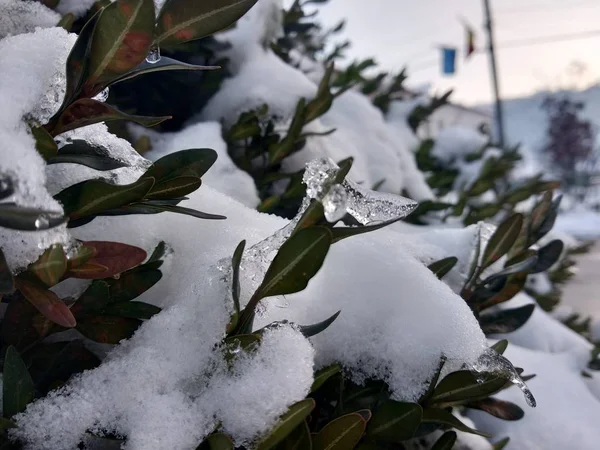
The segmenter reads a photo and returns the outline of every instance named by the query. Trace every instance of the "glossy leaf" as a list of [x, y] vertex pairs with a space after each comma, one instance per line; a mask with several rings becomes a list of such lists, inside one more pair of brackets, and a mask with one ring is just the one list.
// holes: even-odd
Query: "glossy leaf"
[[522, 273], [518, 273], [520, 274], [511, 275], [508, 280], [503, 290], [498, 294], [492, 297], [481, 304], [477, 306], [480, 311], [504, 302], [509, 300], [519, 293], [525, 285], [527, 275]]
[[100, 14], [92, 40], [89, 61], [88, 74], [84, 89], [85, 94], [89, 96], [98, 93], [111, 80], [122, 74], [130, 71], [145, 60], [151, 45], [155, 18], [154, 5], [153, 0], [118, 0], [105, 7]]
[[487, 397], [503, 389], [506, 383], [506, 380], [497, 376], [489, 374], [479, 374], [480, 379], [474, 374], [465, 370], [461, 370], [449, 374], [439, 382], [427, 403], [439, 405], [448, 406]]
[[88, 98], [83, 98], [75, 101], [68, 106], [61, 114], [57, 120], [55, 126], [50, 130], [52, 135], [56, 136], [67, 131], [97, 123], [118, 120], [124, 120], [134, 122], [145, 127], [151, 127], [171, 118], [170, 116], [152, 117], [134, 115], [130, 115], [118, 110], [114, 107], [102, 102]]
[[67, 266], [68, 270], [72, 270], [77, 268], [81, 266], [91, 259], [95, 254], [95, 250], [89, 247], [82, 245], [77, 248], [76, 253], [69, 257], [67, 261]]
[[118, 344], [121, 340], [130, 338], [141, 324], [142, 322], [137, 319], [112, 316], [93, 316], [83, 318], [78, 321], [76, 329], [84, 336], [97, 342], [107, 344]]
[[29, 266], [28, 271], [35, 275], [42, 283], [48, 287], [52, 287], [59, 282], [66, 271], [67, 267], [67, 257], [61, 244], [54, 244], [45, 251], [38, 259], [38, 260]]
[[310, 227], [318, 224], [324, 220], [324, 209], [322, 203], [315, 199], [312, 199], [309, 205], [302, 215], [297, 223], [295, 228], [292, 234], [293, 235], [302, 229]]
[[493, 445], [493, 450], [502, 450], [507, 446], [510, 441], [510, 438], [508, 437], [505, 438], [499, 441]]
[[502, 339], [497, 342], [490, 347], [498, 353], [502, 355], [505, 351], [508, 346], [508, 340], [504, 339]]
[[110, 300], [110, 286], [106, 281], [100, 280], [95, 280], [78, 299], [72, 309], [73, 313], [79, 316], [79, 311], [86, 313], [98, 312], [104, 309], [108, 304]]
[[327, 319], [321, 322], [311, 325], [306, 326], [300, 325], [298, 330], [306, 337], [310, 337], [320, 333], [329, 327], [341, 313], [341, 309]]
[[186, 0], [167, 0], [162, 7], [158, 16], [155, 39], [156, 44], [166, 46], [198, 39], [212, 34], [229, 26], [242, 16], [255, 4], [257, 0], [207, 0], [200, 2], [190, 2]]
[[43, 159], [47, 161], [48, 160], [56, 155], [58, 151], [58, 147], [52, 136], [47, 130], [42, 127], [32, 127], [31, 130], [33, 136], [35, 140], [35, 145], [36, 149]]
[[305, 421], [299, 425], [282, 441], [276, 446], [276, 450], [312, 450], [312, 437], [308, 425]]
[[334, 365], [327, 366], [317, 371], [314, 375], [314, 380], [309, 393], [312, 393], [319, 389], [323, 384], [333, 376], [341, 372], [342, 368], [339, 364], [332, 364]]
[[[228, 217], [216, 214], [206, 213], [189, 208], [178, 206], [167, 205], [152, 203], [149, 201], [139, 203], [134, 203], [126, 208], [125, 210], [131, 209], [135, 213], [152, 213], [169, 212], [192, 216], [197, 218], [209, 220], [223, 220]], [[140, 208], [137, 211], [136, 208]]]
[[[85, 241], [84, 246], [92, 248], [95, 252], [95, 256], [86, 264], [94, 263], [106, 267], [107, 271], [102, 273], [101, 279], [114, 276], [139, 265], [146, 259], [147, 255], [143, 249], [123, 243], [106, 241]], [[94, 279], [98, 278], [98, 274], [91, 273], [82, 273], [80, 267], [75, 277], [80, 278]], [[72, 271], [70, 276], [74, 276]]]
[[291, 406], [285, 414], [281, 416], [281, 417], [277, 423], [259, 442], [256, 447], [257, 450], [268, 450], [274, 447], [281, 442], [301, 424], [302, 424], [314, 408], [315, 406], [315, 400], [308, 398], [298, 402]]
[[53, 322], [66, 328], [71, 328], [76, 326], [76, 321], [70, 310], [60, 298], [53, 292], [40, 285], [27, 281], [21, 279], [17, 279], [17, 288], [30, 303], [37, 308], [40, 313]]
[[234, 252], [232, 259], [232, 298], [234, 305], [234, 320], [233, 327], [237, 326], [237, 321], [239, 317], [240, 311], [240, 283], [239, 276], [240, 266], [246, 243], [245, 239], [239, 243]]
[[0, 295], [12, 293], [14, 289], [14, 279], [12, 274], [9, 268], [2, 249], [0, 249]]
[[352, 413], [337, 418], [330, 422], [322, 428], [320, 432], [313, 436], [313, 450], [351, 450], [356, 446], [364, 434], [366, 426], [366, 422], [362, 415], [357, 413]]
[[436, 275], [438, 279], [442, 279], [447, 273], [451, 271], [458, 261], [458, 258], [454, 257], [448, 257], [441, 260], [434, 262], [427, 267]]
[[9, 177], [5, 176], [1, 176], [0, 179], [0, 200], [4, 200], [6, 198], [10, 197], [14, 192], [14, 186], [12, 181]]
[[217, 159], [217, 154], [214, 150], [207, 148], [200, 148], [198, 149], [190, 149], [178, 151], [167, 155], [159, 159], [149, 168], [144, 176], [156, 178], [157, 183], [181, 177], [193, 177], [200, 178], [210, 169]]
[[94, 179], [81, 182], [69, 187], [55, 195], [55, 199], [59, 201], [63, 206], [65, 212], [71, 219], [75, 219], [98, 214], [108, 210], [132, 203], [141, 199], [147, 194], [154, 184], [154, 178], [143, 178], [133, 183], [126, 185], [115, 185], [99, 179]]
[[37, 231], [49, 229], [64, 224], [68, 220], [59, 213], [19, 206], [13, 203], [0, 203], [0, 227], [24, 231]]
[[430, 380], [428, 380], [428, 387], [426, 392], [422, 396], [419, 401], [419, 404], [424, 403], [432, 395], [435, 388], [436, 387], [442, 372], [444, 366], [447, 360], [446, 356], [442, 354], [439, 362], [437, 367]]
[[158, 183], [156, 183], [146, 197], [149, 199], [167, 199], [181, 197], [191, 193], [198, 189], [201, 186], [202, 182], [200, 178], [194, 177], [182, 176]]
[[404, 217], [399, 217], [375, 225], [371, 225], [348, 227], [335, 227], [331, 229], [333, 236], [333, 244], [343, 239], [353, 236], [374, 231], [383, 228], [401, 220]]
[[546, 271], [550, 269], [560, 258], [562, 254], [564, 249], [564, 243], [560, 240], [554, 240], [549, 243], [543, 247], [538, 250], [538, 260], [531, 273], [538, 273]]
[[391, 400], [388, 400], [374, 411], [373, 416], [367, 428], [367, 435], [373, 439], [396, 443], [412, 438], [420, 423], [422, 418], [422, 409], [420, 405], [415, 403], [403, 403]]
[[117, 280], [111, 282], [111, 301], [115, 303], [123, 302], [127, 302], [138, 297], [155, 285], [162, 277], [162, 272], [157, 269], [144, 269], [142, 265], [139, 270], [134, 270], [123, 273]]
[[316, 274], [322, 265], [332, 243], [332, 236], [330, 230], [324, 227], [312, 227], [301, 230], [286, 241], [280, 248], [268, 269], [262, 282], [257, 291], [262, 298], [271, 296], [295, 293], [305, 289], [310, 279]]
[[484, 411], [493, 416], [508, 421], [514, 421], [522, 419], [525, 415], [523, 410], [515, 404], [505, 401], [493, 398], [488, 398], [466, 404], [465, 406], [469, 408], [476, 409]]
[[213, 433], [207, 437], [203, 443], [198, 447], [198, 450], [234, 450], [234, 446], [232, 440], [228, 436], [223, 433]]
[[109, 268], [103, 265], [92, 262], [86, 262], [80, 266], [71, 270], [67, 273], [67, 277], [79, 278], [90, 279], [101, 279], [106, 277], [109, 272]]
[[483, 332], [486, 334], [494, 334], [509, 333], [518, 329], [526, 323], [532, 315], [536, 305], [530, 304], [524, 306], [512, 309], [507, 309], [489, 314], [482, 314], [479, 318], [479, 322]]
[[114, 84], [132, 79], [138, 76], [150, 73], [166, 71], [185, 70], [197, 71], [216, 70], [222, 68], [219, 66], [206, 66], [190, 64], [163, 56], [162, 55], [160, 60], [154, 63], [150, 63], [145, 60], [140, 64], [130, 71], [119, 76], [111, 80], [110, 85]]
[[447, 410], [435, 408], [425, 408], [423, 411], [423, 422], [430, 423], [436, 423], [452, 427], [463, 432], [474, 434], [488, 438], [492, 435], [469, 427], [462, 422]]
[[514, 214], [500, 224], [489, 240], [483, 254], [482, 264], [484, 268], [488, 267], [502, 257], [511, 249], [519, 234], [523, 225], [523, 216], [520, 214]]
[[104, 308], [102, 313], [107, 315], [145, 320], [149, 319], [160, 312], [161, 308], [147, 303], [135, 301], [126, 301], [128, 302], [112, 303]]
[[27, 404], [33, 400], [35, 392], [35, 387], [24, 362], [18, 352], [13, 346], [9, 346], [6, 351], [3, 366], [2, 400], [3, 404], [3, 416], [9, 418], [25, 410]]
[[494, 274], [482, 281], [481, 285], [487, 285], [500, 278], [515, 274], [524, 272], [529, 273], [531, 269], [535, 267], [538, 261], [537, 253], [518, 263], [513, 264]]
[[456, 432], [452, 431], [448, 431], [443, 434], [434, 444], [431, 450], [452, 450], [457, 440], [457, 436]]

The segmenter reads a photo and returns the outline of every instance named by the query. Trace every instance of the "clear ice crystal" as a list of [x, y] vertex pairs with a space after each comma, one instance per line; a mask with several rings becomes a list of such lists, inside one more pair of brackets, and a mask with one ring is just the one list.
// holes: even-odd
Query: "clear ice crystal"
[[346, 214], [348, 198], [348, 193], [341, 184], [335, 184], [330, 188], [328, 193], [323, 198], [324, 215], [328, 222], [332, 223], [342, 219]]
[[522, 392], [528, 405], [531, 407], [536, 407], [537, 403], [533, 395], [511, 362], [493, 349], [487, 348], [482, 354], [472, 368], [476, 373], [480, 373], [484, 372], [494, 374], [506, 378], [512, 383], [518, 386]]
[[146, 57], [146, 62], [153, 64], [158, 63], [161, 59], [160, 48], [156, 45], [151, 47]]
[[105, 102], [108, 98], [109, 94], [109, 88], [107, 87], [100, 92], [95, 96], [91, 99], [101, 102]]

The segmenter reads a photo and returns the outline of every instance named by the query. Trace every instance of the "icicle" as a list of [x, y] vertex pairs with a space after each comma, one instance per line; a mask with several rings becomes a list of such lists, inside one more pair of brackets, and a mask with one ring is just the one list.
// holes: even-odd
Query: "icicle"
[[477, 373], [485, 372], [495, 374], [508, 379], [514, 384], [517, 385], [522, 392], [528, 405], [531, 407], [536, 407], [537, 403], [532, 393], [515, 368], [509, 360], [492, 349], [487, 348], [472, 368]]
[[101, 102], [105, 102], [108, 98], [109, 94], [109, 88], [107, 87], [104, 89], [95, 96], [91, 99]]
[[159, 62], [161, 58], [160, 49], [158, 45], [153, 45], [150, 49], [146, 57], [146, 62], [151, 63], [149, 64], [154, 64]]

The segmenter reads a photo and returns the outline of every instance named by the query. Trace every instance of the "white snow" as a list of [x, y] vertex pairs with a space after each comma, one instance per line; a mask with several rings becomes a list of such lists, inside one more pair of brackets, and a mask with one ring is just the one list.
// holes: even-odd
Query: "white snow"
[[38, 27], [46, 28], [56, 26], [61, 16], [39, 2], [34, 1], [12, 0], [0, 0], [0, 39], [10, 35], [16, 35], [24, 33], [32, 32]]
[[559, 231], [567, 233], [576, 238], [582, 240], [592, 240], [600, 238], [600, 213], [591, 210], [582, 205], [578, 205], [573, 210], [562, 212], [558, 217], [555, 226], [555, 228]]

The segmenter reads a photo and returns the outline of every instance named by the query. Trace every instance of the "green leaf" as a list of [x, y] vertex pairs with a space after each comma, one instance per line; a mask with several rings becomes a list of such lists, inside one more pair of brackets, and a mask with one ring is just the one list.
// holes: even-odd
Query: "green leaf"
[[181, 197], [195, 191], [201, 186], [202, 182], [200, 178], [184, 176], [186, 177], [179, 177], [155, 184], [147, 196], [148, 199], [168, 199]]
[[28, 271], [35, 275], [38, 279], [48, 287], [52, 287], [59, 282], [66, 271], [67, 267], [67, 257], [61, 244], [55, 244], [50, 247], [39, 257], [37, 261], [33, 263], [28, 267]]
[[321, 369], [317, 371], [314, 375], [314, 380], [309, 393], [312, 393], [319, 389], [323, 384], [333, 376], [341, 372], [342, 368], [339, 364], [332, 364]]
[[19, 351], [23, 351], [33, 345], [43, 337], [34, 325], [40, 317], [44, 320], [46, 320], [31, 303], [26, 300], [23, 296], [18, 293], [12, 297], [10, 302], [6, 308], [2, 322], [0, 323], [1, 333], [1, 338], [3, 345], [12, 345]]
[[538, 250], [537, 254], [538, 258], [537, 263], [532, 270], [531, 273], [538, 273], [546, 271], [550, 269], [560, 258], [562, 254], [564, 249], [564, 245], [562, 241], [558, 240], [554, 240], [549, 243], [543, 247]]
[[466, 407], [479, 410], [484, 411], [493, 416], [508, 421], [514, 421], [522, 419], [525, 415], [523, 410], [518, 406], [510, 402], [505, 401], [493, 398], [488, 398], [465, 404]]
[[87, 79], [84, 88], [85, 95], [91, 96], [102, 90], [106, 83], [122, 74], [130, 71], [145, 60], [152, 43], [155, 16], [153, 0], [119, 0], [110, 4], [103, 9], [100, 15], [92, 38]]
[[497, 342], [490, 347], [491, 348], [501, 355], [504, 354], [505, 351], [508, 346], [509, 342], [505, 339], [502, 339]]
[[56, 155], [58, 151], [58, 147], [52, 136], [45, 128], [41, 127], [32, 127], [31, 130], [33, 136], [35, 140], [35, 145], [36, 149], [43, 159], [47, 161]]
[[305, 289], [309, 281], [320, 269], [332, 243], [332, 235], [330, 229], [323, 227], [311, 227], [299, 231], [288, 239], [281, 247], [273, 260], [266, 273], [263, 281], [257, 290], [257, 294], [262, 298], [272, 296], [295, 293]]
[[49, 229], [64, 224], [68, 220], [59, 213], [31, 208], [18, 206], [13, 203], [0, 203], [0, 227], [16, 230], [27, 231], [37, 231]]
[[499, 441], [493, 445], [493, 450], [503, 450], [508, 444], [510, 442], [510, 438], [508, 437], [507, 437]]
[[396, 443], [412, 438], [421, 421], [422, 415], [422, 409], [420, 405], [415, 403], [403, 403], [391, 400], [388, 400], [374, 411], [373, 416], [367, 428], [367, 435], [373, 439]]
[[255, 4], [257, 0], [205, 0], [201, 2], [191, 2], [187, 0], [167, 0], [162, 7], [158, 16], [157, 25], [155, 33], [155, 43], [165, 46], [182, 43], [208, 36], [227, 27], [239, 19]]
[[503, 389], [506, 383], [505, 379], [491, 374], [483, 373], [477, 376], [467, 370], [462, 370], [451, 373], [441, 380], [434, 390], [433, 394], [427, 401], [428, 405], [450, 406], [487, 397]]
[[370, 225], [350, 227], [335, 227], [331, 229], [333, 236], [333, 244], [343, 239], [353, 236], [374, 231], [385, 227], [397, 222], [403, 218], [401, 217], [385, 221], [375, 225]]
[[327, 112], [331, 106], [334, 98], [330, 91], [330, 86], [331, 80], [334, 70], [334, 66], [332, 62], [327, 68], [318, 88], [315, 98], [306, 105], [305, 112], [305, 118], [304, 123], [307, 124]]
[[25, 410], [27, 404], [33, 400], [35, 392], [35, 387], [24, 362], [16, 350], [13, 346], [9, 346], [6, 351], [3, 367], [3, 394], [2, 398], [3, 404], [3, 416], [9, 418]]
[[441, 260], [434, 262], [427, 267], [439, 278], [437, 279], [442, 279], [447, 273], [451, 271], [458, 261], [458, 258], [454, 257], [448, 257]]
[[126, 210], [131, 209], [135, 211], [135, 208], [140, 208], [151, 213], [169, 212], [192, 216], [197, 218], [211, 220], [225, 220], [227, 217], [221, 215], [206, 213], [189, 208], [179, 206], [163, 205], [156, 204], [146, 201], [139, 203], [134, 203], [125, 209]]
[[301, 98], [297, 103], [294, 115], [291, 123], [288, 129], [286, 137], [280, 142], [269, 146], [269, 164], [274, 165], [280, 163], [285, 158], [291, 154], [292, 152], [304, 125], [304, 110], [306, 103], [305, 99]]
[[94, 280], [90, 286], [86, 290], [78, 299], [73, 307], [73, 311], [77, 316], [80, 310], [85, 313], [98, 312], [104, 309], [108, 304], [110, 300], [110, 286], [106, 281], [100, 280]]
[[228, 436], [223, 433], [213, 433], [207, 437], [203, 443], [198, 447], [198, 450], [234, 450], [234, 446], [232, 440]]
[[430, 423], [436, 423], [452, 427], [463, 432], [474, 434], [488, 438], [492, 436], [491, 435], [469, 427], [462, 422], [450, 412], [444, 409], [430, 408], [425, 408], [423, 411], [423, 422]]
[[123, 274], [116, 280], [110, 282], [111, 302], [116, 303], [127, 302], [138, 297], [155, 285], [162, 277], [162, 272], [157, 269], [145, 269], [142, 265], [139, 269], [128, 271]]
[[76, 329], [84, 336], [97, 342], [107, 344], [118, 344], [121, 340], [130, 338], [142, 323], [139, 319], [111, 316], [94, 316], [92, 317], [84, 317], [78, 321]]
[[[117, 242], [103, 241], [85, 241], [84, 245], [94, 250], [94, 256], [83, 266], [70, 272], [69, 275], [79, 278], [91, 279], [113, 277], [141, 264], [146, 259], [147, 254], [143, 249], [130, 245]], [[90, 263], [106, 267], [106, 271], [99, 273], [89, 273], [82, 269]], [[156, 276], [150, 275], [149, 279], [153, 280], [152, 285], [157, 281]], [[143, 275], [135, 275], [137, 281], [138, 277]], [[134, 277], [133, 274], [128, 276]]]
[[[0, 417], [0, 436], [4, 434], [8, 429], [17, 427], [16, 426], [16, 424], [10, 420], [3, 417]], [[5, 447], [0, 447], [0, 448], [4, 448]]]
[[532, 234], [538, 233], [537, 232], [552, 208], [552, 199], [553, 195], [552, 191], [546, 191], [543, 195], [541, 199], [536, 205], [533, 209], [530, 216], [530, 224], [529, 229]]
[[116, 169], [128, 166], [125, 163], [112, 159], [104, 154], [104, 149], [95, 146], [81, 139], [76, 139], [58, 149], [58, 153], [47, 160], [47, 164], [70, 163], [85, 165], [94, 169], [103, 171]]
[[234, 252], [232, 259], [232, 297], [234, 305], [235, 313], [235, 322], [233, 326], [237, 325], [237, 321], [239, 317], [240, 311], [240, 283], [239, 276], [240, 266], [246, 243], [245, 239], [239, 243]]
[[40, 285], [21, 279], [17, 279], [17, 288], [23, 295], [40, 313], [53, 322], [66, 328], [71, 328], [76, 326], [76, 321], [70, 310], [60, 298], [53, 292]]
[[281, 417], [277, 424], [258, 442], [256, 449], [259, 450], [268, 450], [274, 447], [282, 441], [302, 423], [315, 407], [315, 400], [308, 398], [298, 402], [291, 406], [287, 412], [283, 415]]
[[182, 70], [198, 71], [215, 70], [220, 69], [220, 66], [206, 66], [189, 64], [168, 57], [162, 56], [160, 60], [151, 64], [145, 60], [132, 70], [117, 77], [111, 80], [109, 84], [111, 85], [132, 79], [145, 74], [156, 72]]
[[481, 304], [477, 305], [477, 309], [480, 311], [509, 300], [519, 293], [524, 288], [527, 276], [527, 274], [521, 273], [509, 276], [505, 286], [500, 293], [492, 297]]
[[217, 159], [217, 153], [213, 149], [207, 148], [200, 148], [198, 149], [189, 149], [171, 153], [155, 161], [145, 174], [144, 177], [152, 177], [156, 179], [157, 183], [181, 177], [193, 177], [200, 178], [210, 169]]
[[2, 249], [0, 249], [0, 298], [2, 294], [8, 294], [14, 292], [14, 279], [12, 274], [9, 268]]
[[436, 370], [433, 374], [429, 383], [427, 390], [421, 397], [419, 401], [420, 404], [425, 402], [432, 395], [437, 384], [442, 371], [445, 364], [448, 358], [443, 354], [442, 354]]
[[305, 326], [299, 325], [299, 331], [306, 337], [310, 337], [320, 333], [329, 327], [333, 323], [340, 313], [342, 311], [338, 311], [327, 319], [321, 322], [311, 325]]
[[146, 262], [145, 265], [157, 262], [162, 261], [162, 259], [165, 255], [166, 251], [166, 245], [164, 241], [160, 241], [157, 245], [149, 258]]
[[523, 216], [520, 214], [514, 214], [501, 223], [489, 240], [485, 249], [482, 261], [482, 267], [484, 268], [488, 267], [502, 257], [511, 249], [519, 234], [523, 225]]
[[296, 225], [292, 234], [293, 235], [302, 229], [310, 227], [318, 224], [324, 220], [324, 209], [322, 203], [315, 199], [311, 199], [310, 204], [300, 218]]
[[448, 431], [441, 436], [435, 443], [431, 449], [432, 450], [452, 450], [457, 440], [457, 436], [456, 432], [452, 431]]
[[319, 433], [313, 436], [313, 450], [351, 450], [356, 446], [364, 434], [367, 423], [360, 413], [351, 413], [333, 420], [323, 427]]
[[73, 219], [99, 214], [106, 210], [123, 206], [142, 199], [149, 191], [154, 184], [154, 178], [143, 178], [133, 183], [126, 185], [116, 185], [108, 183], [102, 180], [94, 179], [81, 182], [67, 188], [53, 197], [62, 204], [66, 215]]
[[231, 362], [240, 355], [240, 349], [247, 353], [254, 351], [261, 341], [262, 337], [259, 333], [249, 334], [239, 334], [225, 338], [224, 343], [224, 356], [226, 361]]
[[152, 117], [134, 115], [130, 115], [118, 110], [114, 107], [99, 101], [87, 98], [81, 98], [72, 103], [65, 109], [57, 120], [55, 125], [51, 132], [54, 137], [67, 131], [97, 123], [118, 120], [132, 121], [145, 127], [151, 127], [171, 118], [170, 116]]
[[282, 441], [276, 446], [276, 450], [312, 450], [312, 437], [308, 425], [305, 421], [299, 425]]
[[492, 334], [509, 333], [516, 330], [525, 324], [531, 316], [535, 308], [534, 303], [517, 308], [504, 310], [489, 314], [482, 314], [479, 318], [479, 322], [483, 332], [486, 334]]
[[537, 265], [538, 259], [537, 254], [535, 254], [519, 262], [504, 268], [504, 269], [490, 276], [482, 281], [481, 285], [487, 285], [500, 278], [515, 274], [522, 273], [527, 273]]
[[102, 309], [102, 313], [110, 316], [114, 316], [138, 319], [147, 320], [160, 312], [161, 308], [147, 303], [136, 301], [126, 301], [128, 302], [112, 303]]

